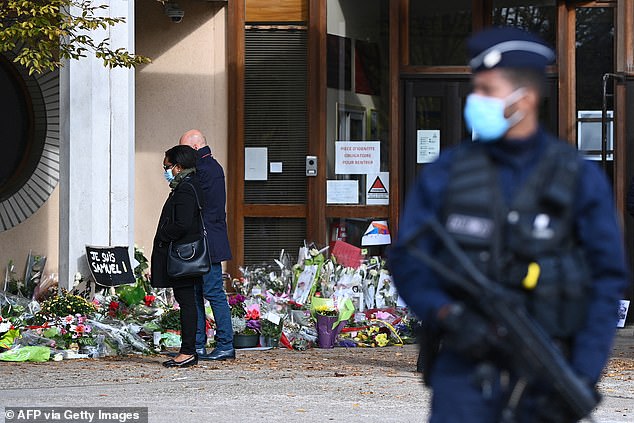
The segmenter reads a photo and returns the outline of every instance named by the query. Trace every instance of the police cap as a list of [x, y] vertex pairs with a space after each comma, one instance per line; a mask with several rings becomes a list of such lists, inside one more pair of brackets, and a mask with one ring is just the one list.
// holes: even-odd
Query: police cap
[[469, 65], [474, 73], [485, 70], [496, 68], [530, 68], [544, 73], [546, 66], [554, 62], [555, 58], [555, 53], [542, 39], [535, 35], [517, 28], [507, 27], [495, 27], [484, 30], [473, 35], [468, 41], [467, 45], [471, 59]]

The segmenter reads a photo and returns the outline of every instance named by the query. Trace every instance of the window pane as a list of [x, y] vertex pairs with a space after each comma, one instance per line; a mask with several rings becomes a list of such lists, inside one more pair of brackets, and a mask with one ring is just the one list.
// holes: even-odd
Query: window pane
[[553, 49], [556, 45], [557, 14], [556, 5], [556, 0], [527, 1], [525, 0], [493, 0], [493, 6], [492, 23], [496, 26], [510, 26], [520, 28], [536, 34], [543, 38]]
[[368, 205], [387, 204], [387, 198], [382, 199], [368, 198], [367, 181], [384, 172], [389, 172], [389, 140], [388, 136], [389, 94], [389, 0], [328, 0], [327, 77], [327, 188], [328, 204]]
[[[612, 8], [576, 8], [576, 98], [577, 120], [577, 142], [579, 149], [584, 151], [587, 157], [594, 160], [601, 160], [601, 152], [603, 135], [602, 126], [603, 93], [603, 74], [614, 72], [614, 17]], [[607, 96], [606, 103], [608, 112], [606, 116], [607, 159], [612, 161], [612, 116], [613, 104], [612, 100], [613, 86], [610, 82], [606, 87]]]
[[614, 72], [614, 21], [612, 8], [577, 8], [576, 13], [577, 18], [576, 29], [576, 72], [577, 110], [600, 110], [602, 106], [602, 78], [605, 73]]
[[410, 64], [415, 65], [450, 65], [465, 66], [467, 62], [466, 40], [472, 31], [472, 0], [448, 0], [444, 1], [410, 1]]

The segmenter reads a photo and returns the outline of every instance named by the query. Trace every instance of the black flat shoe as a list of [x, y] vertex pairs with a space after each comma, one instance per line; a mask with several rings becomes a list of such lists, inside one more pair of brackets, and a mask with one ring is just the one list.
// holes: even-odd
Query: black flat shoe
[[176, 361], [172, 359], [164, 362], [162, 363], [164, 367], [173, 368], [181, 368], [190, 367], [196, 365], [198, 362], [198, 356], [195, 354], [189, 358], [182, 361]]

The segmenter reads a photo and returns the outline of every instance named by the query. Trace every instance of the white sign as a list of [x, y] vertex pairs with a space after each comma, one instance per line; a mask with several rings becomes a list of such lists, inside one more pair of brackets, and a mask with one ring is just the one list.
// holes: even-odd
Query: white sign
[[283, 163], [281, 162], [270, 162], [269, 167], [271, 168], [269, 169], [270, 173], [282, 173], [283, 171]]
[[380, 173], [380, 141], [340, 141], [335, 143], [335, 174], [357, 174]]
[[389, 172], [381, 172], [377, 174], [368, 174], [366, 178], [366, 205], [389, 205]]
[[327, 180], [327, 204], [358, 204], [359, 195], [358, 180]]
[[429, 163], [434, 161], [438, 156], [440, 152], [440, 130], [417, 130], [417, 163]]
[[245, 180], [262, 180], [266, 181], [268, 177], [268, 149], [265, 147], [256, 147], [258, 148], [249, 147], [245, 149]]
[[629, 300], [620, 300], [619, 308], [618, 313], [618, 319], [619, 319], [616, 327], [621, 328], [625, 327], [626, 320], [629, 306], [630, 302]]

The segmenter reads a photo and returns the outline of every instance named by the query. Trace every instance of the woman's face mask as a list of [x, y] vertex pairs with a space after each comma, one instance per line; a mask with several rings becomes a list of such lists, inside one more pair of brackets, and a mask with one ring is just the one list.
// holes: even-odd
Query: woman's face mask
[[172, 181], [174, 178], [174, 176], [172, 172], [172, 168], [171, 168], [164, 171], [164, 176], [168, 183], [172, 182]]
[[490, 97], [477, 94], [470, 94], [467, 99], [464, 111], [464, 115], [467, 127], [475, 133], [476, 141], [489, 142], [502, 138], [509, 129], [514, 126], [524, 118], [524, 113], [520, 111], [516, 111], [508, 118], [504, 117], [506, 108], [514, 104], [524, 96], [524, 89], [520, 88], [515, 91], [505, 98]]

